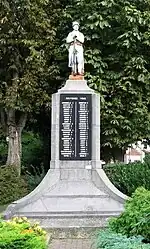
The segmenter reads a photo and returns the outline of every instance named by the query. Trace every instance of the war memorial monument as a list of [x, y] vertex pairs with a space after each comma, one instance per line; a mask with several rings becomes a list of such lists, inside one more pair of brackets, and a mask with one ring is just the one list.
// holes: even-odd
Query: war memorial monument
[[73, 31], [68, 34], [67, 41], [69, 52], [69, 66], [71, 69], [71, 74], [65, 85], [56, 93], [52, 95], [52, 112], [51, 135], [51, 155], [50, 168], [45, 177], [37, 188], [28, 195], [21, 199], [12, 203], [8, 207], [4, 213], [4, 217], [8, 219], [13, 216], [23, 216], [40, 221], [41, 225], [46, 228], [55, 227], [61, 228], [66, 227], [102, 227], [106, 225], [108, 218], [119, 215], [124, 210], [124, 203], [127, 197], [116, 188], [109, 180], [101, 166], [100, 155], [100, 95], [87, 86], [87, 82], [84, 78], [84, 55], [83, 51], [84, 35], [79, 30], [79, 22], [73, 22]]

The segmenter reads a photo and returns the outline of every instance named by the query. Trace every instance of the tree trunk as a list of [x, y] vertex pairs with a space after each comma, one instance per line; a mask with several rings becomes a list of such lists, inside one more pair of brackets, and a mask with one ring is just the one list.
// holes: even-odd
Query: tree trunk
[[7, 111], [7, 116], [8, 134], [8, 153], [6, 165], [8, 165], [15, 166], [18, 172], [18, 175], [22, 174], [21, 173], [21, 160], [22, 150], [21, 137], [22, 131], [25, 125], [27, 117], [27, 114], [23, 113], [20, 116], [20, 118], [18, 122], [16, 122], [15, 111], [16, 110], [11, 109]]
[[17, 127], [11, 125], [9, 126], [9, 130], [8, 139], [9, 137], [8, 144], [8, 153], [6, 165], [11, 165], [15, 166], [17, 170], [19, 175], [20, 175], [21, 171], [21, 149], [20, 151], [21, 145], [21, 132], [17, 130]]

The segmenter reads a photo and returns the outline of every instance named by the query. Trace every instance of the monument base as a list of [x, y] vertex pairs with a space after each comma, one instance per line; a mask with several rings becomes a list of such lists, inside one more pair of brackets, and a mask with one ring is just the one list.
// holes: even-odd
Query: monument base
[[[85, 227], [103, 227], [107, 225], [108, 218], [117, 216], [124, 210], [124, 203], [127, 197], [118, 190], [109, 180], [101, 167], [100, 154], [100, 104], [99, 95], [89, 88], [85, 80], [68, 80], [65, 86], [52, 96], [52, 112], [51, 155], [52, 159], [50, 165], [50, 169], [45, 177], [35, 190], [25, 197], [9, 205], [4, 214], [5, 219], [8, 219], [13, 216], [25, 216], [31, 219], [40, 221], [42, 226], [46, 228]], [[60, 151], [60, 141], [64, 141], [61, 137], [60, 126], [61, 119], [60, 116], [61, 109], [60, 102], [62, 95], [60, 94], [67, 95], [70, 102], [64, 102], [64, 99], [61, 103], [65, 103], [65, 108], [74, 105], [74, 99], [78, 99], [81, 101], [75, 103], [76, 109], [72, 109], [72, 113], [77, 118], [73, 119], [71, 116], [71, 122], [77, 122], [83, 118], [82, 123], [87, 125], [79, 126], [83, 134], [75, 134], [78, 139], [76, 139], [76, 143], [77, 151], [72, 150], [73, 156], [73, 160], [70, 156], [70, 160], [63, 160], [70, 154], [67, 154], [69, 150], [65, 150], [66, 142], [64, 147]], [[80, 149], [90, 152], [88, 157], [80, 158]], [[80, 104], [83, 109], [86, 106], [86, 118], [89, 117], [88, 122], [85, 123], [84, 111], [81, 115]], [[88, 136], [92, 137], [84, 144], [87, 144], [84, 149], [80, 140], [86, 140]], [[85, 128], [86, 130], [90, 122], [91, 131], [86, 132], [86, 136], [83, 136]], [[62, 119], [63, 125], [66, 119], [67, 127], [69, 118], [67, 113], [66, 117]], [[89, 95], [93, 105], [87, 105], [88, 104], [87, 100]], [[92, 150], [91, 153], [88, 145], [89, 140], [91, 145]], [[77, 117], [78, 113], [74, 111], [79, 109], [79, 118]], [[65, 141], [68, 139], [68, 135], [64, 135]], [[73, 135], [73, 130], [66, 128], [70, 131]], [[76, 133], [80, 130], [77, 126]], [[64, 134], [68, 134], [67, 129]], [[60, 160], [60, 155], [64, 159]], [[81, 156], [85, 156], [83, 152]], [[66, 108], [64, 112], [66, 114]], [[87, 114], [91, 112], [89, 116]]]
[[124, 201], [128, 198], [113, 186], [102, 169], [88, 170], [90, 169], [69, 169], [64, 171], [64, 169], [54, 169], [49, 171], [44, 179], [38, 187], [33, 192], [16, 202], [9, 205], [3, 215], [6, 220], [13, 216], [24, 216], [30, 219], [40, 221], [41, 226], [45, 228], [86, 227], [105, 227], [109, 218], [117, 216], [124, 210]]

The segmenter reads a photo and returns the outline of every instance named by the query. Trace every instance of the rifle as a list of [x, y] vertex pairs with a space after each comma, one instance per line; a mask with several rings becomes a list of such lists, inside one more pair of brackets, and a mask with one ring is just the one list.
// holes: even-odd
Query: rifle
[[76, 75], [77, 73], [77, 52], [75, 46], [76, 40], [76, 36], [74, 37], [74, 41], [73, 54], [73, 68], [72, 66], [73, 70], [73, 75]]

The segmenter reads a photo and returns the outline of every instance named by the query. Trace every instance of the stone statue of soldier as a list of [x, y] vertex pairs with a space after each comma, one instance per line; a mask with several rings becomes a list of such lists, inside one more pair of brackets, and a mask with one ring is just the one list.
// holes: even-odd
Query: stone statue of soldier
[[75, 75], [84, 75], [84, 60], [83, 51], [84, 35], [80, 32], [79, 31], [79, 23], [75, 21], [72, 25], [73, 29], [73, 31], [69, 33], [67, 38], [66, 41], [69, 46], [69, 64], [68, 66], [72, 68], [72, 74]]

